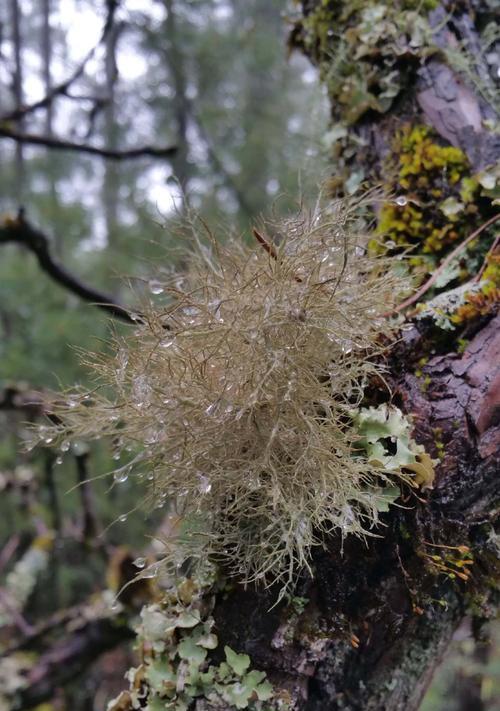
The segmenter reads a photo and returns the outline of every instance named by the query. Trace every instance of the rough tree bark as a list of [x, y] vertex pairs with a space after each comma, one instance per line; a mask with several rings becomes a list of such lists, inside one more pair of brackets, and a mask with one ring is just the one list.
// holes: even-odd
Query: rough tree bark
[[[470, 339], [464, 351], [458, 354], [456, 337], [435, 340], [435, 333], [426, 322], [414, 323], [390, 358], [390, 371], [395, 401], [416, 418], [416, 438], [433, 457], [441, 455], [434, 491], [406, 500], [406, 510], [393, 508], [386, 516], [383, 537], [363, 543], [333, 540], [315, 555], [315, 580], [305, 580], [297, 593], [309, 601], [300, 616], [289, 608], [272, 607], [273, 593], [237, 590], [219, 601], [214, 612], [221, 642], [251, 656], [254, 667], [266, 670], [277, 686], [288, 688], [295, 709], [314, 711], [339, 709], [385, 711], [417, 709], [438, 662], [459, 622], [472, 611], [479, 619], [490, 616], [498, 600], [498, 547], [494, 526], [498, 521], [498, 456], [500, 452], [500, 318], [495, 315], [498, 304], [493, 304], [487, 315], [472, 321], [460, 333]], [[432, 2], [420, 4], [432, 34], [421, 46], [411, 46], [411, 27], [398, 38], [400, 57], [390, 59], [398, 83], [389, 103], [383, 103], [375, 69], [359, 100], [361, 75], [356, 76], [358, 94], [349, 91], [348, 59], [337, 56], [345, 32], [354, 31], [358, 5], [324, 0], [305, 0], [301, 3], [303, 15], [291, 31], [291, 44], [303, 50], [321, 68], [332, 104], [332, 119], [346, 141], [336, 154], [337, 163], [348, 175], [360, 170], [370, 181], [385, 179], [383, 161], [390, 159], [394, 137], [405, 122], [430, 129], [440, 145], [459, 147], [468, 160], [472, 174], [500, 161], [500, 135], [491, 128], [498, 125], [498, 116], [482, 90], [485, 67], [480, 32], [495, 15], [492, 3], [464, 2], [454, 6]], [[479, 57], [470, 83], [446, 60], [445, 49], [461, 41]], [[467, 581], [443, 569], [452, 559], [460, 565], [460, 554], [470, 549], [474, 556], [472, 575]], [[480, 199], [469, 224], [481, 224], [498, 211], [490, 201]], [[368, 63], [382, 66], [382, 54], [374, 38]], [[361, 3], [364, 8], [377, 7], [379, 21], [389, 13], [383, 4]], [[415, 9], [415, 4], [402, 2], [399, 9]], [[424, 355], [426, 362], [421, 371], [417, 363]], [[344, 187], [346, 181], [336, 180], [335, 187]], [[342, 87], [335, 83], [344, 71]]]
[[[473, 613], [479, 621], [491, 615], [497, 605], [500, 570], [498, 559], [498, 456], [500, 452], [500, 316], [496, 315], [497, 305], [491, 304], [451, 338], [437, 337], [435, 327], [425, 320], [412, 323], [390, 355], [388, 379], [395, 403], [415, 418], [415, 438], [434, 457], [440, 457], [434, 490], [416, 494], [408, 491], [401, 507], [392, 507], [384, 516], [385, 528], [370, 541], [330, 539], [314, 553], [314, 579], [304, 577], [296, 591], [302, 602], [274, 605], [277, 591], [235, 587], [219, 596], [214, 611], [219, 644], [250, 655], [253, 668], [264, 670], [295, 711], [410, 711], [417, 709], [437, 663], [463, 616]], [[452, 7], [433, 0], [405, 1], [392, 5], [321, 0], [302, 0], [303, 14], [291, 32], [291, 44], [306, 52], [321, 68], [332, 102], [332, 118], [341, 141], [335, 148], [337, 167], [335, 187], [349, 191], [349, 176], [360, 173], [366, 179], [391, 183], [388, 174], [396, 136], [405, 123], [434, 131], [436, 145], [458, 147], [468, 161], [471, 177], [500, 160], [498, 117], [488, 99], [486, 67], [479, 52], [473, 80], [467, 82], [446, 57], [446, 49], [466, 39], [470, 50], [481, 49], [482, 31], [494, 14], [494, 1], [466, 0]], [[496, 214], [493, 201], [479, 192], [476, 206], [468, 215], [470, 232]], [[358, 57], [339, 56], [350, 34], [363, 51]], [[426, 193], [426, 172], [418, 184], [418, 201], [434, 205], [437, 196]], [[445, 164], [439, 200], [448, 199]], [[452, 240], [437, 251], [439, 259], [455, 246]], [[84, 647], [86, 656], [96, 654], [93, 637]], [[59, 663], [73, 660], [70, 652], [52, 657]], [[473, 556], [472, 575], [463, 573]], [[28, 689], [27, 700], [42, 698]], [[400, 10], [404, 28], [394, 16]], [[377, 22], [385, 24], [377, 37]], [[360, 17], [368, 9], [373, 15]]]

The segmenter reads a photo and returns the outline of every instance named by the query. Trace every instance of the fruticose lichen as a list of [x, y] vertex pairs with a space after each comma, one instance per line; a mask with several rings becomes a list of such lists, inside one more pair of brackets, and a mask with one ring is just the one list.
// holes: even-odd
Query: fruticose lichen
[[[277, 583], [284, 591], [302, 570], [311, 570], [311, 551], [331, 532], [370, 536], [401, 480], [415, 486], [424, 482], [415, 468], [420, 452], [406, 447], [406, 459], [398, 463], [361, 432], [360, 410], [367, 385], [380, 380], [382, 352], [390, 342], [391, 324], [386, 317], [409, 286], [393, 272], [393, 260], [368, 253], [369, 236], [357, 224], [359, 203], [340, 201], [300, 213], [266, 228], [276, 239], [254, 232], [259, 242], [253, 248], [240, 241], [218, 242], [209, 232], [190, 236], [194, 249], [186, 259], [186, 272], [153, 280], [151, 287], [156, 299], [145, 303], [132, 334], [116, 341], [115, 355], [90, 357], [97, 383], [91, 392], [74, 391], [55, 397], [50, 406], [58, 423], [41, 430], [39, 439], [67, 448], [69, 439], [113, 438], [116, 456], [123, 459], [113, 475], [118, 484], [132, 474], [149, 480], [148, 502], [153, 506], [171, 506], [179, 516], [176, 539], [166, 543], [166, 559], [174, 569], [189, 557], [191, 564], [211, 558], [244, 582]], [[395, 439], [408, 429], [387, 409], [377, 425]], [[401, 431], [392, 432], [387, 422], [391, 417]]]

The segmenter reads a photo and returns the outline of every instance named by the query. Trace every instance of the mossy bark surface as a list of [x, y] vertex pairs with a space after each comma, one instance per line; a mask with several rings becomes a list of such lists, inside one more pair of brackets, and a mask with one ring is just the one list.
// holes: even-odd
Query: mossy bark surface
[[[394, 393], [416, 417], [419, 439], [436, 456], [445, 443], [435, 489], [424, 496], [408, 498], [404, 508], [390, 510], [385, 521], [387, 528], [367, 544], [347, 539], [341, 551], [340, 541], [329, 541], [326, 549], [315, 554], [315, 580], [305, 580], [297, 594], [306, 598], [305, 609], [297, 610], [294, 604], [273, 607], [273, 591], [260, 592], [235, 588], [219, 600], [214, 613], [220, 638], [237, 650], [248, 653], [257, 667], [265, 670], [294, 708], [312, 711], [323, 709], [416, 710], [452, 635], [464, 615], [472, 613], [483, 619], [493, 615], [498, 601], [498, 578], [500, 571], [493, 531], [498, 515], [498, 372], [493, 373], [500, 353], [500, 317], [495, 318], [478, 331], [463, 354], [443, 353], [430, 358], [424, 369], [432, 381], [424, 390], [420, 379], [408, 371], [425, 339], [416, 329], [409, 331], [394, 358]], [[458, 576], [465, 552], [471, 550], [473, 559], [472, 576], [465, 581]]]
[[[414, 416], [417, 441], [440, 460], [434, 489], [408, 498], [385, 515], [386, 528], [368, 542], [329, 540], [314, 556], [315, 579], [304, 579], [297, 593], [302, 602], [273, 606], [273, 591], [242, 590], [236, 586], [219, 600], [214, 611], [219, 637], [236, 650], [248, 653], [256, 667], [265, 669], [292, 709], [308, 710], [416, 710], [452, 635], [464, 616], [493, 617], [498, 604], [499, 572], [497, 535], [499, 494], [500, 325], [496, 276], [488, 295], [454, 315], [455, 332], [442, 332], [426, 319], [413, 323], [390, 358], [390, 383], [395, 403]], [[495, 68], [487, 65], [484, 30], [499, 15], [492, 2], [394, 4], [303, 0], [302, 15], [291, 32], [291, 45], [305, 52], [319, 68], [332, 104], [332, 191], [350, 192], [353, 172], [369, 184], [379, 181], [409, 199], [403, 209], [380, 215], [385, 231], [402, 244], [425, 244], [413, 266], [422, 281], [459, 242], [498, 211], [495, 191], [482, 187], [482, 171], [497, 170], [500, 159], [499, 111], [488, 91]], [[495, 238], [492, 230], [462, 260], [455, 284], [471, 280]], [[479, 56], [468, 77], [448, 56], [448, 49], [459, 46]], [[464, 208], [458, 217], [445, 210], [452, 198]], [[367, 10], [374, 12], [372, 26], [359, 27]], [[390, 24], [384, 37], [377, 37], [376, 22]], [[344, 53], [365, 42], [356, 60]], [[399, 229], [397, 219], [408, 225], [412, 218], [421, 223]]]

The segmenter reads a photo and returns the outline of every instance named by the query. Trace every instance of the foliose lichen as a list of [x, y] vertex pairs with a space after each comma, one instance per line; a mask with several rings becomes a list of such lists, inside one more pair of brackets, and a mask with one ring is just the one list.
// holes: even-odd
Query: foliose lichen
[[[202, 586], [191, 578], [182, 580], [163, 597], [161, 601], [144, 607], [141, 612], [141, 619], [137, 629], [137, 645], [141, 661], [138, 666], [130, 669], [126, 675], [130, 687], [108, 703], [107, 711], [132, 711], [136, 709], [151, 711], [201, 711], [205, 709], [247, 709], [251, 711], [287, 711], [287, 693], [274, 688], [266, 678], [266, 673], [252, 668], [249, 655], [236, 652], [228, 646], [224, 646], [224, 658], [220, 661], [219, 641], [214, 629], [213, 606], [214, 602], [213, 573], [211, 585], [206, 578]], [[218, 654], [219, 661], [214, 661], [213, 654]]]

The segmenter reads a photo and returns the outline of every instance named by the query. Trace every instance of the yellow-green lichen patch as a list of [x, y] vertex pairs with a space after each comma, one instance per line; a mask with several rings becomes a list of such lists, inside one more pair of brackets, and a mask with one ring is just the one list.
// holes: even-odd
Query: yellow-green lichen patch
[[[477, 209], [472, 201], [475, 196], [471, 183], [469, 163], [464, 153], [457, 147], [441, 145], [428, 127], [421, 125], [414, 126], [406, 125], [395, 138], [392, 149], [392, 155], [387, 164], [389, 174], [393, 176], [392, 189], [408, 197], [400, 202], [388, 203], [382, 209], [379, 222], [379, 232], [400, 247], [413, 249], [410, 263], [415, 267], [423, 266], [424, 271], [431, 270], [436, 260], [428, 257], [439, 257], [446, 253], [452, 245], [467, 236], [476, 220]], [[465, 181], [464, 191], [461, 181]]]

